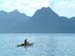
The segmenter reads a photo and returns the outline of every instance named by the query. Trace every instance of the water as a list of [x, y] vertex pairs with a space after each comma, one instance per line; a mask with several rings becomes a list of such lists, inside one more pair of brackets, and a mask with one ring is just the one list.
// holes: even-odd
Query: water
[[[75, 34], [0, 34], [0, 56], [75, 56]], [[21, 47], [17, 47], [17, 44], [23, 43], [25, 38], [28, 38], [28, 42], [29, 40], [32, 44], [32, 41], [34, 43], [33, 46], [27, 47], [28, 48]]]

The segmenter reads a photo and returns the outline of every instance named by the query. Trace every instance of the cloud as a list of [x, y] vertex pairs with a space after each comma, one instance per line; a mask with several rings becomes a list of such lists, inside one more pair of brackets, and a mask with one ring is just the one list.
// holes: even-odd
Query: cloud
[[17, 9], [21, 12], [23, 12], [27, 14], [28, 15], [33, 15], [36, 10], [41, 8], [44, 7], [48, 7], [49, 6], [48, 1], [49, 0], [17, 0], [17, 4], [15, 5], [17, 5]]
[[14, 2], [7, 0], [9, 1], [7, 1], [2, 4], [2, 8], [1, 9], [7, 12], [13, 11], [15, 8], [16, 10]]
[[[49, 5], [49, 4], [48, 0], [5, 0], [1, 5], [0, 3], [1, 7], [0, 5], [0, 10], [4, 10], [4, 11], [8, 12], [12, 11], [16, 9], [22, 13], [24, 13], [30, 16], [32, 16], [35, 12], [37, 10], [43, 7], [48, 7]], [[0, 0], [0, 2], [1, 2], [1, 1]]]
[[65, 16], [70, 17], [75, 16], [75, 0], [2, 0], [2, 3], [1, 0], [0, 1], [0, 10], [3, 10], [8, 12], [12, 11], [16, 9], [22, 13], [24, 13], [28, 15], [28, 16], [32, 16], [36, 11], [37, 10], [43, 7], [48, 7], [49, 6], [57, 13], [61, 16]]
[[56, 3], [52, 6], [53, 10], [61, 16], [71, 17], [75, 16], [75, 1], [61, 1], [57, 3]]
[[67, 1], [69, 2], [65, 1], [62, 1], [60, 2], [56, 4], [55, 3], [55, 7], [59, 7], [59, 9], [62, 5], [62, 8], [66, 8], [64, 7], [70, 8], [75, 7], [75, 2], [71, 2]]
[[15, 9], [15, 5], [10, 1], [7, 1], [2, 4], [3, 10], [7, 11], [8, 12], [9, 12]]

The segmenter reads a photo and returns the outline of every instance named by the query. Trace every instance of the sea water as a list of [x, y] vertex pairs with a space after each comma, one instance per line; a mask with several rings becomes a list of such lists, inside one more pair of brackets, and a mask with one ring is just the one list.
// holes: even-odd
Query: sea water
[[[75, 34], [0, 34], [0, 56], [75, 56]], [[30, 43], [33, 43], [33, 45], [25, 48], [26, 47], [17, 47], [18, 44], [24, 43], [24, 40], [27, 38]]]

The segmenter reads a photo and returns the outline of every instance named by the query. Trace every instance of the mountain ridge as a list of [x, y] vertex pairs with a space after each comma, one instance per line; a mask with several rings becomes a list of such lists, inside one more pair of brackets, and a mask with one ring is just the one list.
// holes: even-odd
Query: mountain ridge
[[75, 33], [75, 17], [73, 17], [70, 19], [66, 17], [60, 16], [54, 12], [51, 8], [47, 7], [49, 8], [44, 8], [44, 7], [36, 11], [36, 13], [31, 17], [28, 16], [24, 14], [19, 12], [19, 11], [16, 10], [9, 13], [3, 12], [4, 13], [0, 13], [0, 33]]

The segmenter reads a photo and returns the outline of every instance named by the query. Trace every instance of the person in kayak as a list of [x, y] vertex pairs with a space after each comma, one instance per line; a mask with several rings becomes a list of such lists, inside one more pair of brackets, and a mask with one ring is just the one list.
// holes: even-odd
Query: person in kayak
[[28, 44], [27, 37], [24, 42], [24, 45], [27, 45]]
[[18, 46], [16, 47], [24, 46], [25, 47], [34, 45], [32, 44], [34, 43], [29, 43], [27, 40], [27, 38], [26, 38], [23, 44], [16, 45]]

